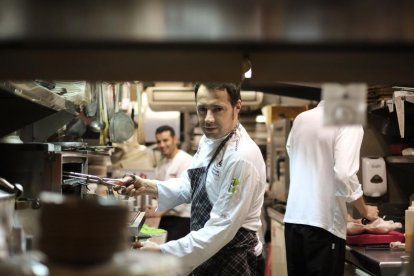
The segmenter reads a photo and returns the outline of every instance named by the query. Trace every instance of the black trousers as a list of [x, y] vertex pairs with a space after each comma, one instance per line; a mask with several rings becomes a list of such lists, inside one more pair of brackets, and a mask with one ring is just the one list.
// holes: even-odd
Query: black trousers
[[190, 218], [186, 218], [174, 216], [162, 216], [160, 221], [159, 228], [163, 229], [168, 231], [167, 236], [167, 241], [176, 240], [181, 238], [187, 235], [190, 231]]
[[340, 238], [321, 228], [306, 225], [285, 223], [285, 235], [286, 251], [288, 274], [290, 276], [320, 275], [321, 276], [338, 276], [343, 275], [344, 271], [345, 253], [345, 240]]

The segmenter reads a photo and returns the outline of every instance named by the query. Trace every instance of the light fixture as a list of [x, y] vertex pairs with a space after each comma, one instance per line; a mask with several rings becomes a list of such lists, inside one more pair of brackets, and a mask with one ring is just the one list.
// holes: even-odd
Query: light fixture
[[266, 117], [263, 115], [257, 115], [255, 119], [256, 123], [266, 123]]
[[252, 74], [252, 69], [250, 68], [246, 73], [245, 71], [244, 77], [247, 78], [251, 78]]

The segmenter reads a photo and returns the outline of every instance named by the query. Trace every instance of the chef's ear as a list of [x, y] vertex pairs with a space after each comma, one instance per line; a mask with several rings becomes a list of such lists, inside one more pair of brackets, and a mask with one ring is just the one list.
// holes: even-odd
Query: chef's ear
[[242, 104], [242, 101], [239, 99], [236, 103], [235, 107], [238, 112], [240, 112]]

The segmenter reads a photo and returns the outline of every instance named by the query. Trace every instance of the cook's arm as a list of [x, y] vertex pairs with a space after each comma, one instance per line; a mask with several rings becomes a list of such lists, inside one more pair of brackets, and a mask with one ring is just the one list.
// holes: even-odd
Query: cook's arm
[[346, 202], [352, 202], [363, 196], [362, 188], [357, 176], [359, 168], [360, 151], [363, 135], [363, 130], [362, 126], [348, 126], [340, 129], [335, 142], [335, 151], [334, 155], [335, 159], [334, 170], [337, 181], [337, 191], [336, 196], [344, 198]]
[[145, 195], [149, 195], [153, 197], [158, 197], [158, 195], [157, 180], [147, 179], [145, 179], [135, 175], [127, 175], [123, 178], [122, 183], [126, 186], [125, 193], [131, 196]]
[[362, 196], [353, 202], [353, 206], [358, 210], [362, 217], [368, 219], [369, 221], [373, 221], [378, 218], [378, 208], [375, 206], [366, 205], [364, 201]]

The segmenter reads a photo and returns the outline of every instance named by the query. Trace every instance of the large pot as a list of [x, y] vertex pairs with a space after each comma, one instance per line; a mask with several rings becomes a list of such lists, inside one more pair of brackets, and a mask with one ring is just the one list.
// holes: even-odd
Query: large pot
[[13, 225], [13, 221], [15, 206], [15, 199], [23, 193], [23, 187], [19, 184], [12, 185], [5, 179], [0, 177], [0, 214], [1, 224], [6, 228], [4, 229], [8, 234], [11, 230]]
[[0, 226], [1, 230], [0, 239], [0, 258], [5, 258], [10, 255], [21, 253], [24, 248], [25, 244], [25, 240], [23, 240], [23, 232], [21, 227], [16, 223], [15, 218], [15, 199], [22, 194], [23, 189], [21, 185], [17, 184], [13, 185], [4, 179], [0, 177]]

